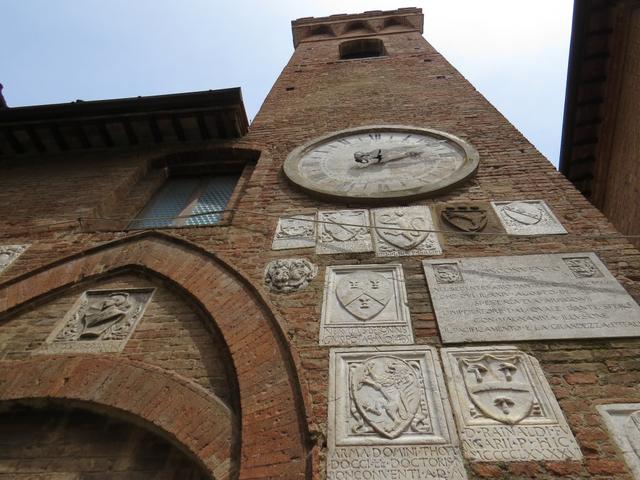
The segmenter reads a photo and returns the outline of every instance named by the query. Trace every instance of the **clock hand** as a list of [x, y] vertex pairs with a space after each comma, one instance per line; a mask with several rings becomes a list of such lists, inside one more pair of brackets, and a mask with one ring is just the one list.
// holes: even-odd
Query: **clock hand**
[[[395, 157], [387, 157], [383, 149], [376, 149], [369, 152], [354, 152], [354, 160], [358, 163], [367, 166], [373, 164], [379, 164], [386, 163], [410, 157], [418, 156], [423, 152], [419, 151], [409, 151]], [[387, 155], [390, 153], [387, 150]]]

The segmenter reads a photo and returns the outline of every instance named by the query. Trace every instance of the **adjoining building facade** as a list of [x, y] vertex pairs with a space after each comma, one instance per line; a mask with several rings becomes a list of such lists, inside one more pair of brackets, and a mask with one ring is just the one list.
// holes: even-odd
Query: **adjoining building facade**
[[565, 178], [422, 37], [422, 11], [410, 8], [292, 21], [295, 51], [249, 128], [238, 89], [131, 99], [0, 109], [0, 187], [0, 478], [311, 478], [315, 479], [640, 478], [639, 450], [640, 254]]

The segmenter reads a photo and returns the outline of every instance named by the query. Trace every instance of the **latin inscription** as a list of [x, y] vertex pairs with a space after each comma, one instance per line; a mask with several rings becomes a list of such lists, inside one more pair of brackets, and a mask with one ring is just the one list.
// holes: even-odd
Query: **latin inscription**
[[456, 413], [462, 448], [465, 457], [475, 461], [495, 462], [581, 459], [581, 452], [539, 365], [535, 359], [512, 347], [471, 347], [467, 348], [447, 348], [442, 351], [446, 377], [454, 409]]
[[594, 253], [574, 253], [539, 255], [490, 257], [422, 261], [440, 330], [444, 343], [549, 339], [620, 337], [640, 335], [640, 308], [619, 284]]

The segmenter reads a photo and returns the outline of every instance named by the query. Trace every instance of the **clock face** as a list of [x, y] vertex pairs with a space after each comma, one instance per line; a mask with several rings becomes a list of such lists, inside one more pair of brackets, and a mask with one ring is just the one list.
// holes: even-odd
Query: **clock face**
[[346, 130], [318, 138], [294, 150], [285, 161], [284, 170], [288, 178], [299, 186], [311, 192], [331, 199], [378, 203], [395, 199], [407, 200], [431, 196], [457, 185], [474, 174], [478, 164], [478, 154], [471, 145], [452, 135], [434, 130], [399, 126], [374, 126]]

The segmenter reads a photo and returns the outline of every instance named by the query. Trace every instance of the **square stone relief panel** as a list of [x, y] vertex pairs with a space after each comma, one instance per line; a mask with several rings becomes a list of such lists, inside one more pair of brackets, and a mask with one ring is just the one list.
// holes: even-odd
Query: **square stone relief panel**
[[0, 273], [7, 269], [30, 245], [0, 245]]
[[604, 421], [607, 428], [623, 454], [626, 462], [632, 472], [635, 479], [640, 480], [640, 403], [635, 403], [631, 404], [618, 404], [598, 405], [597, 409]]
[[137, 288], [133, 289], [95, 290], [89, 290], [83, 293], [72, 308], [58, 324], [37, 353], [53, 353], [76, 352], [96, 353], [117, 352], [122, 351], [131, 334], [142, 317], [155, 289], [151, 288]]
[[537, 235], [566, 234], [567, 232], [544, 201], [540, 200], [522, 200], [520, 201], [507, 201], [491, 202], [492, 206], [507, 232], [512, 235]]
[[443, 253], [438, 240], [437, 234], [427, 230], [435, 230], [430, 211], [426, 206], [412, 206], [410, 207], [382, 208], [371, 210], [371, 216], [374, 229], [375, 248], [377, 256], [386, 256], [439, 255]]
[[458, 426], [464, 456], [475, 461], [485, 462], [581, 460], [582, 455], [573, 435], [536, 359], [513, 347], [507, 346], [446, 348], [441, 351], [450, 395]]
[[640, 336], [640, 307], [618, 282], [593, 252], [485, 257], [451, 258], [439, 260], [424, 260], [423, 264], [440, 332], [444, 343], [619, 337]]
[[273, 250], [295, 249], [300, 248], [314, 247], [316, 242], [316, 214], [302, 214], [289, 217], [283, 217], [279, 218], [273, 240], [272, 247]]
[[436, 351], [433, 347], [422, 346], [376, 348], [372, 347], [333, 348], [330, 353], [327, 479], [365, 478], [362, 473], [370, 471], [371, 478], [466, 479], [454, 424]]
[[326, 271], [324, 295], [321, 318], [320, 345], [374, 345], [413, 344], [413, 336], [402, 267], [400, 264], [380, 264], [378, 265], [363, 265], [329, 266]]
[[373, 250], [372, 245], [372, 239], [369, 218], [369, 212], [365, 209], [360, 209], [356, 210], [326, 211], [319, 211], [318, 216], [316, 254], [333, 254], [346, 253], [369, 252]]

